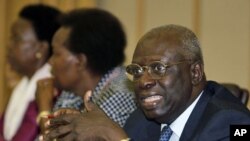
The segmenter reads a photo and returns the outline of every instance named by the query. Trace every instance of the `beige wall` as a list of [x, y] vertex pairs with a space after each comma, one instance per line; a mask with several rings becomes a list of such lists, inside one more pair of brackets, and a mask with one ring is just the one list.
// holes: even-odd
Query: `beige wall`
[[202, 0], [202, 14], [201, 21], [202, 25], [201, 32], [201, 38], [206, 66], [205, 66], [208, 78], [222, 82], [234, 82], [241, 85], [243, 87], [250, 89], [250, 29], [250, 1], [248, 0], [209, 0]]
[[5, 1], [1, 0], [0, 3], [0, 22], [1, 20], [0, 25], [0, 43], [1, 41], [0, 48], [0, 101], [1, 99], [0, 104], [0, 114], [3, 109], [3, 105], [4, 97], [3, 95], [4, 91], [3, 87], [4, 89], [4, 81], [3, 76], [4, 70], [3, 72], [4, 68], [4, 63], [5, 47], [5, 26], [6, 26], [4, 21], [5, 21], [4, 17], [5, 13]]
[[250, 0], [152, 0], [71, 0], [0, 0], [0, 38], [2, 42], [0, 49], [0, 111], [1, 113], [3, 102], [3, 81], [3, 73], [5, 49], [6, 38], [7, 34], [6, 29], [8, 29], [10, 24], [15, 17], [20, 8], [27, 3], [41, 2], [50, 4], [56, 6], [65, 11], [69, 10], [73, 8], [88, 6], [96, 6], [107, 10], [119, 17], [123, 24], [127, 34], [128, 40], [128, 44], [126, 52], [127, 56], [126, 64], [130, 63], [135, 46], [137, 41], [141, 35], [150, 29], [157, 26], [170, 23], [183, 25], [193, 30], [198, 34], [200, 38], [205, 60], [205, 71], [209, 80], [215, 80], [219, 82], [232, 82], [237, 84], [250, 90], [250, 8]]

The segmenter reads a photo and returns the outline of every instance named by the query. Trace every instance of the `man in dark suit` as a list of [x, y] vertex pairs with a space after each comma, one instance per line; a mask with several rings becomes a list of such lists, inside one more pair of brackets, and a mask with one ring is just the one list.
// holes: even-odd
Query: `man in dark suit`
[[[158, 124], [170, 126], [172, 133], [170, 140], [194, 141], [192, 140], [203, 141], [229, 140], [229, 129], [231, 124], [250, 124], [250, 117], [249, 110], [236, 98], [228, 91], [223, 87], [215, 82], [210, 81], [206, 81], [204, 70], [204, 64], [199, 42], [194, 33], [187, 28], [175, 25], [169, 25], [154, 29], [144, 35], [137, 45], [133, 59], [132, 64], [127, 67], [127, 72], [133, 76], [137, 100], [143, 112], [137, 111], [132, 114], [125, 127], [128, 134], [137, 141], [142, 140], [159, 140], [160, 132], [160, 127]], [[143, 113], [149, 119], [154, 120], [156, 123], [151, 122], [143, 117]], [[139, 130], [142, 134], [138, 134], [138, 129], [143, 125], [145, 128]], [[141, 120], [135, 120], [139, 117]], [[142, 66], [148, 66], [143, 68]]]
[[[246, 125], [250, 125], [249, 116], [249, 111], [244, 107], [242, 105], [229, 91], [217, 83], [212, 81], [208, 81], [205, 90], [189, 118], [180, 137], [180, 141], [221, 141], [225, 141], [229, 140], [229, 131], [230, 125], [239, 124]], [[136, 141], [158, 141], [160, 136], [160, 124], [156, 122], [146, 118], [141, 110], [137, 109], [130, 117], [127, 122], [124, 128], [129, 137], [133, 138]]]
[[[219, 140], [228, 141], [230, 133], [229, 129], [231, 124], [250, 124], [250, 112], [241, 102], [222, 86], [212, 81], [207, 81], [205, 76], [203, 58], [198, 39], [192, 31], [184, 27], [176, 25], [167, 25], [153, 29], [144, 35], [139, 41], [135, 50], [132, 62], [126, 69], [128, 74], [132, 76], [134, 84], [134, 88], [138, 104], [140, 108], [133, 113], [127, 121], [125, 128], [127, 134], [110, 121], [97, 107], [90, 102], [84, 102], [88, 113], [84, 113], [81, 119], [77, 118], [76, 126], [81, 124], [81, 129], [87, 129], [76, 135], [72, 134], [70, 139], [77, 139], [82, 135], [94, 134], [106, 138], [108, 140], [119, 140], [123, 138], [130, 138], [136, 141], [200, 141], [217, 141]], [[61, 121], [74, 122], [68, 115], [67, 118], [62, 118]], [[50, 136], [56, 137], [57, 132], [51, 132]], [[71, 132], [76, 133], [77, 129], [71, 128]], [[92, 115], [89, 121], [87, 115]], [[51, 121], [58, 123], [58, 120]]]

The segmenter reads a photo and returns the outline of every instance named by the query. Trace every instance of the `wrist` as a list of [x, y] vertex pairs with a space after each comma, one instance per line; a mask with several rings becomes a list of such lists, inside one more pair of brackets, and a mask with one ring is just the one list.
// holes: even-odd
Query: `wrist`
[[39, 124], [42, 118], [47, 118], [49, 114], [50, 116], [51, 112], [47, 110], [46, 110], [39, 112], [39, 113], [36, 118], [37, 125], [38, 124]]
[[38, 107], [39, 111], [50, 111], [51, 110], [53, 106], [53, 102], [49, 100], [43, 100], [42, 102], [38, 102]]

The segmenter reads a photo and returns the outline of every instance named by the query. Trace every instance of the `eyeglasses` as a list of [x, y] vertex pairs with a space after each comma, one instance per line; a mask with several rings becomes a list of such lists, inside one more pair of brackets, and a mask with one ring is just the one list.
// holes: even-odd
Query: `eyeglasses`
[[160, 79], [164, 76], [166, 75], [167, 69], [168, 68], [173, 66], [176, 65], [189, 61], [190, 60], [185, 60], [183, 61], [182, 61], [174, 63], [168, 65], [160, 61], [155, 61], [146, 66], [141, 66], [137, 64], [131, 64], [126, 67], [126, 71], [129, 78], [133, 77], [132, 78], [133, 81], [136, 81], [142, 76], [146, 69], [147, 69], [149, 74], [152, 78], [153, 79]]

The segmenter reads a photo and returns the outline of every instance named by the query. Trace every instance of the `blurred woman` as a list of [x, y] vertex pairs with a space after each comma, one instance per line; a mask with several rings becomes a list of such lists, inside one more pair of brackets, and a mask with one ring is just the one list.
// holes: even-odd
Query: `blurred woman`
[[[73, 100], [77, 109], [84, 110], [85, 107], [81, 107], [83, 102], [81, 97], [89, 90], [93, 91], [92, 100], [114, 121], [122, 127], [129, 116], [135, 109], [136, 105], [134, 99], [134, 94], [132, 88], [132, 82], [128, 80], [125, 74], [125, 69], [122, 65], [125, 58], [124, 52], [126, 44], [126, 37], [121, 24], [117, 18], [110, 13], [106, 11], [98, 9], [77, 9], [79, 10], [74, 10], [61, 17], [61, 26], [55, 34], [52, 41], [53, 47], [53, 55], [51, 59], [52, 65], [52, 71], [54, 76], [54, 80], [57, 86], [61, 89], [72, 92], [70, 93], [64, 91], [57, 100], [55, 107], [69, 107], [66, 105], [73, 102], [69, 102], [69, 100]], [[73, 96], [73, 94], [77, 95], [78, 97]]]
[[46, 63], [50, 57], [52, 53], [51, 44], [51, 40], [54, 32], [59, 28], [58, 17], [61, 13], [60, 11], [52, 7], [44, 5], [30, 5], [25, 7], [20, 11], [18, 19], [13, 23], [11, 30], [10, 42], [8, 48], [8, 60], [12, 68], [23, 76], [20, 81], [14, 89], [12, 93], [5, 112], [1, 118], [0, 123], [0, 134], [1, 140], [24, 141], [33, 141], [37, 135], [38, 131], [38, 126], [36, 122], [37, 110], [37, 106], [34, 100], [35, 98], [36, 86], [37, 80], [47, 77], [51, 77], [50, 70], [50, 65]]

